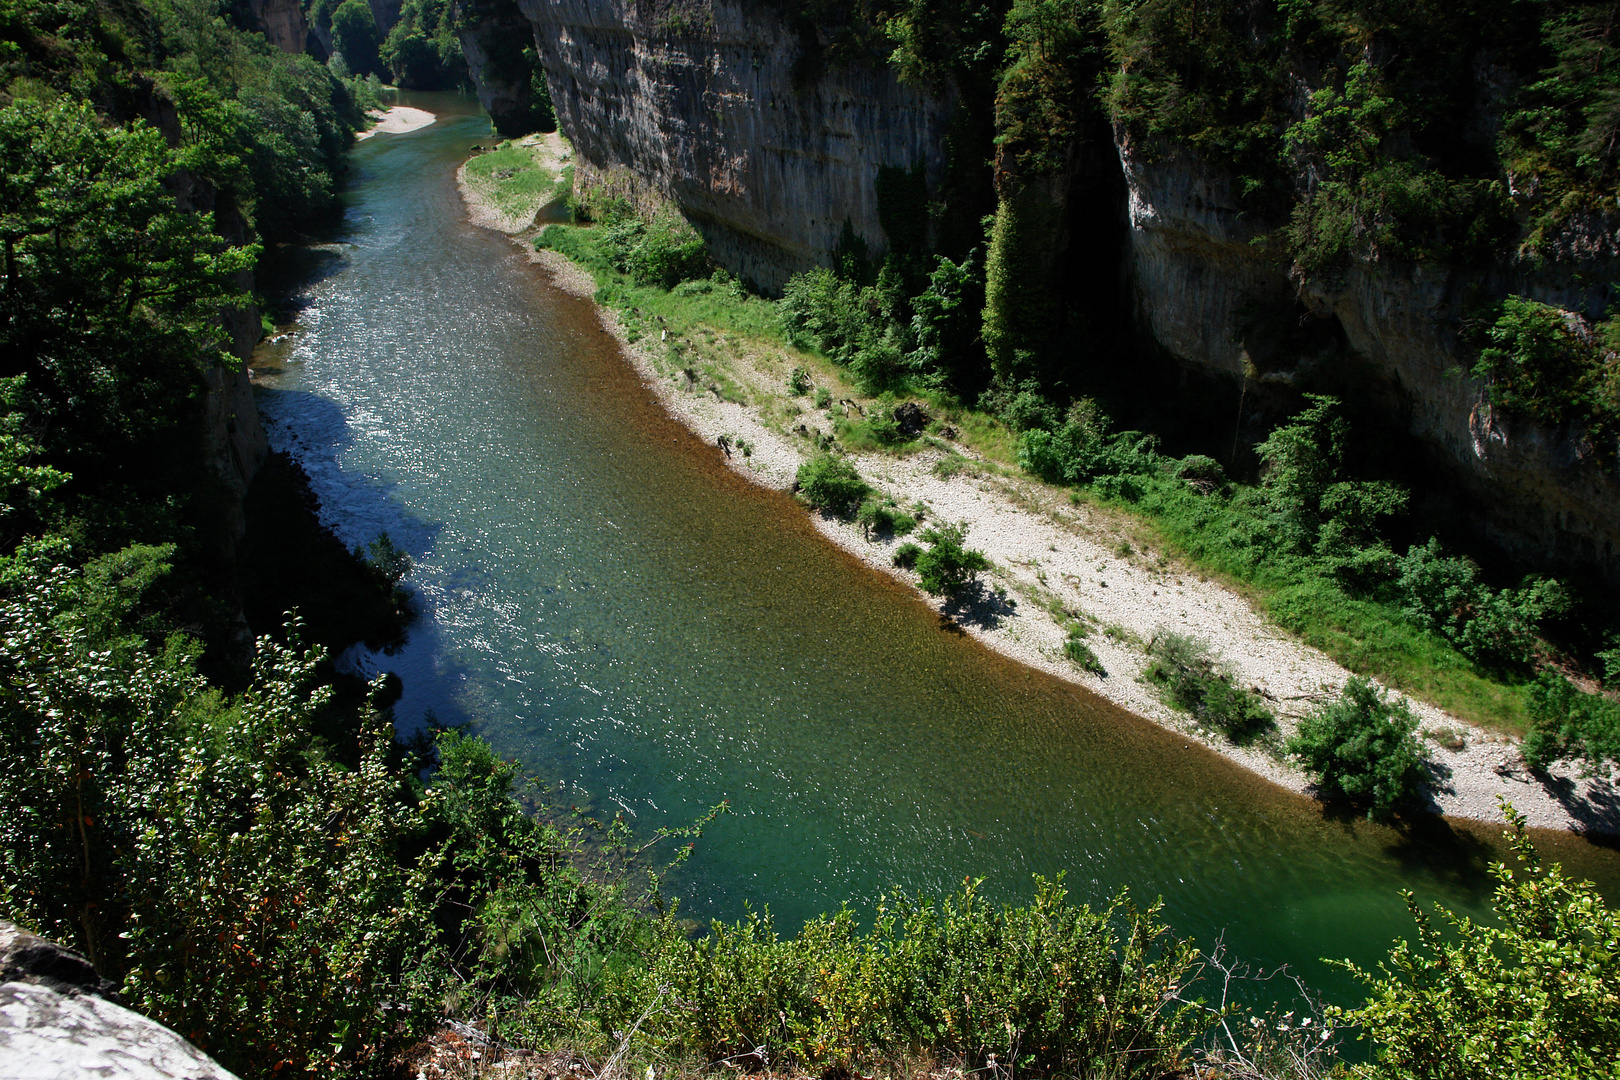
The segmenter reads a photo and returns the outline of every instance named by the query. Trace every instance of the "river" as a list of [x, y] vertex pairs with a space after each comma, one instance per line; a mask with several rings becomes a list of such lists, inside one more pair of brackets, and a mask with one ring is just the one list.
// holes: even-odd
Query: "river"
[[[259, 401], [275, 446], [293, 454], [310, 475], [328, 523], [351, 546], [385, 531], [410, 553], [421, 618], [397, 652], [348, 656], [356, 668], [402, 675], [399, 723], [467, 722], [557, 790], [557, 801], [628, 816], [638, 832], [685, 823], [723, 799], [734, 811], [711, 826], [673, 887], [688, 916], [730, 918], [768, 904], [784, 927], [846, 901], [866, 906], [884, 889], [947, 891], [972, 876], [999, 899], [1028, 897], [1031, 874], [1063, 874], [1076, 897], [1099, 904], [1124, 887], [1143, 902], [1159, 897], [1175, 930], [1269, 968], [1286, 963], [1335, 1000], [1352, 1000], [1354, 986], [1321, 957], [1374, 963], [1411, 924], [1398, 890], [1481, 913], [1492, 883], [1483, 870], [1500, 829], [1452, 822], [1413, 833], [1324, 816], [1318, 807], [1078, 688], [1014, 664], [951, 632], [909, 591], [824, 542], [791, 498], [749, 485], [657, 407], [584, 302], [562, 295], [503, 238], [468, 225], [452, 177], [471, 146], [491, 136], [477, 103], [457, 95], [408, 94], [401, 101], [439, 113], [436, 124], [410, 135], [380, 135], [357, 146], [342, 232], [292, 259], [290, 295], [301, 311], [292, 333], [255, 359]], [[1620, 896], [1620, 858], [1575, 837], [1543, 834], [1544, 851]]]

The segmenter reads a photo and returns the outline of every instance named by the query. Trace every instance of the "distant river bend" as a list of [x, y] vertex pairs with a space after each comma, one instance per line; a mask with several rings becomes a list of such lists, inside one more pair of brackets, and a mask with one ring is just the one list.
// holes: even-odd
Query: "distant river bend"
[[[1175, 929], [1269, 967], [1286, 963], [1341, 1001], [1354, 991], [1321, 957], [1373, 962], [1410, 926], [1398, 889], [1479, 912], [1491, 885], [1481, 870], [1499, 829], [1439, 826], [1420, 836], [1322, 816], [1317, 807], [1079, 689], [1006, 661], [946, 629], [911, 592], [826, 544], [789, 497], [750, 486], [659, 409], [583, 302], [560, 294], [501, 237], [468, 225], [452, 177], [489, 124], [471, 99], [417, 93], [402, 101], [440, 114], [439, 122], [414, 134], [376, 136], [357, 147], [343, 235], [289, 259], [282, 284], [302, 309], [295, 331], [256, 358], [258, 398], [275, 446], [292, 453], [309, 473], [329, 524], [352, 546], [385, 531], [410, 552], [423, 616], [398, 654], [351, 656], [357, 668], [396, 670], [405, 680], [399, 722], [466, 721], [581, 805], [629, 816], [638, 830], [685, 823], [724, 799], [735, 811], [711, 827], [675, 888], [689, 916], [730, 918], [768, 903], [783, 927], [847, 900], [865, 906], [883, 889], [945, 891], [974, 876], [997, 898], [1028, 897], [1030, 874], [1063, 874], [1078, 898], [1100, 903], [1125, 886], [1141, 901], [1161, 896]], [[1546, 836], [1549, 852], [1620, 897], [1620, 857], [1574, 838]]]

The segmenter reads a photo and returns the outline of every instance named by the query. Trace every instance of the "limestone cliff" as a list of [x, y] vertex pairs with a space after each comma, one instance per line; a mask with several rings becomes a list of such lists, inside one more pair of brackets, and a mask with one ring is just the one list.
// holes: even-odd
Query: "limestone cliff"
[[[923, 168], [933, 182], [945, 167], [943, 135], [950, 105], [904, 85], [884, 65], [814, 65], [817, 42], [797, 34], [772, 5], [716, 0], [697, 15], [673, 13], [669, 6], [630, 0], [518, 0], [533, 30], [560, 129], [574, 145], [582, 182], [624, 170], [679, 207], [705, 236], [717, 261], [768, 290], [778, 289], [793, 272], [827, 263], [846, 222], [876, 252], [886, 247], [873, 186], [879, 167]], [[484, 77], [470, 49], [467, 54], [482, 88]]]
[[399, 22], [402, 8], [402, 0], [367, 0], [377, 31], [379, 41], [386, 37], [390, 31]]
[[1613, 280], [1615, 267], [1598, 258], [1537, 267], [1354, 262], [1342, 275], [1304, 279], [1272, 248], [1254, 243], [1265, 227], [1242, 213], [1221, 179], [1176, 152], [1143, 154], [1122, 135], [1117, 145], [1128, 188], [1130, 263], [1138, 320], [1158, 345], [1180, 361], [1239, 380], [1355, 393], [1377, 400], [1392, 421], [1430, 448], [1435, 463], [1451, 475], [1433, 480], [1461, 485], [1472, 520], [1467, 525], [1532, 564], [1554, 569], [1593, 568], [1620, 584], [1620, 479], [1578, 435], [1492, 414], [1483, 383], [1466, 373], [1470, 363], [1457, 335], [1468, 294], [1521, 294], [1576, 311], [1601, 313], [1604, 283]]
[[532, 84], [533, 72], [531, 60], [522, 52], [533, 45], [534, 33], [526, 19], [509, 0], [453, 0], [451, 15], [480, 102], [488, 113], [496, 130], [509, 138], [536, 130]]
[[[219, 324], [235, 366], [210, 365], [202, 375], [203, 389], [197, 415], [198, 450], [212, 477], [213, 512], [203, 524], [199, 539], [207, 553], [213, 589], [233, 607], [232, 646], [237, 657], [245, 658], [253, 640], [237, 599], [238, 555], [248, 527], [244, 507], [248, 490], [269, 453], [268, 441], [252, 393], [247, 364], [261, 334], [260, 311], [255, 304], [220, 311]], [[248, 223], [231, 194], [185, 168], [170, 176], [169, 185], [178, 206], [184, 211], [213, 213], [216, 233], [235, 246], [252, 240]], [[175, 104], [156, 93], [145, 98], [139, 115], [176, 142], [181, 135]], [[251, 296], [256, 286], [252, 270], [241, 270], [232, 283], [242, 294]]]
[[285, 53], [304, 53], [309, 37], [309, 27], [299, 0], [235, 0], [232, 9], [240, 25], [261, 32], [272, 45]]
[[[234, 566], [236, 549], [247, 529], [241, 505], [250, 484], [269, 453], [268, 442], [253, 400], [246, 364], [261, 334], [260, 313], [255, 305], [221, 311], [220, 321], [231, 355], [239, 362], [235, 368], [212, 367], [204, 374], [205, 390], [202, 404], [201, 451], [222, 490], [228, 494], [221, 507], [222, 520], [217, 522], [216, 557], [223, 566]], [[179, 170], [169, 181], [178, 205], [185, 211], [213, 213], [216, 231], [230, 243], [240, 245], [251, 241], [248, 224], [232, 197], [187, 170]], [[171, 103], [153, 97], [145, 117], [162, 131], [179, 134], [178, 118]], [[240, 271], [233, 284], [244, 294], [251, 295], [256, 285], [252, 271]]]

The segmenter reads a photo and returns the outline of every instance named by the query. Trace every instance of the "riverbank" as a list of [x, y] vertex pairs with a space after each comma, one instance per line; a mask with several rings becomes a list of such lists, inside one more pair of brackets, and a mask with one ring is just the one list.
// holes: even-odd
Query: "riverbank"
[[432, 124], [436, 118], [434, 114], [425, 110], [406, 106], [394, 106], [385, 111], [369, 113], [368, 118], [376, 121], [372, 127], [356, 134], [356, 140], [364, 140], [378, 134], [405, 134]]
[[[509, 141], [471, 158], [458, 169], [456, 179], [471, 221], [481, 227], [514, 236], [530, 228], [542, 210], [562, 202], [566, 195], [566, 187], [560, 191], [555, 178], [563, 174], [568, 166], [570, 151], [562, 136], [555, 133], [533, 134]], [[526, 174], [535, 181], [524, 184], [522, 175], [512, 184], [513, 174]]]
[[[1146, 677], [1146, 641], [1164, 628], [1206, 640], [1240, 683], [1259, 692], [1276, 713], [1285, 738], [1304, 715], [1339, 692], [1350, 672], [1272, 625], [1243, 597], [1144, 542], [1147, 529], [1124, 513], [1070, 502], [1065, 492], [979, 457], [960, 445], [933, 439], [927, 448], [905, 457], [870, 452], [849, 454], [865, 479], [905, 508], [920, 503], [930, 520], [967, 523], [969, 546], [982, 550], [995, 565], [984, 602], [964, 611], [931, 599], [941, 618], [1006, 656], [1082, 686], [1126, 709], [1187, 736], [1288, 790], [1309, 794], [1307, 779], [1291, 763], [1264, 749], [1236, 747], [1164, 703]], [[626, 327], [615, 311], [598, 307], [600, 320], [667, 410], [708, 443], [726, 442], [728, 465], [763, 486], [786, 490], [814, 445], [809, 432], [832, 432], [836, 411], [861, 406], [844, 387], [821, 409], [784, 391], [789, 372], [811, 360], [785, 346], [729, 342], [723, 372], [712, 367], [719, 350], [709, 349], [702, 373], [672, 358], [667, 330]], [[1610, 781], [1579, 778], [1573, 765], [1559, 765], [1545, 782], [1525, 770], [1514, 741], [1413, 700], [1436, 772], [1433, 809], [1457, 817], [1499, 822], [1498, 799], [1512, 801], [1534, 827], [1620, 834], [1620, 799]], [[472, 222], [507, 234], [566, 291], [590, 300], [598, 289], [593, 276], [554, 251], [534, 251], [532, 222], [502, 213], [488, 194], [465, 182], [465, 167], [457, 179]], [[876, 569], [914, 584], [915, 576], [891, 565], [896, 538], [868, 537], [858, 525], [818, 515], [815, 523], [826, 537]], [[1081, 672], [1064, 654], [1068, 625], [1078, 618], [1095, 628], [1088, 641], [1107, 674]], [[819, 381], [826, 385], [837, 373], [819, 369]]]

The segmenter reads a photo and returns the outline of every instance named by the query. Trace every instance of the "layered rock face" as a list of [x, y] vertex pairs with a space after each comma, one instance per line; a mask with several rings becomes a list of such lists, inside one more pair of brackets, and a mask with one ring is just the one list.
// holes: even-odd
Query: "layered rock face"
[[[1531, 564], [1551, 569], [1593, 569], [1620, 586], [1620, 479], [1577, 434], [1492, 415], [1484, 384], [1466, 373], [1471, 361], [1457, 339], [1458, 320], [1471, 289], [1485, 295], [1520, 294], [1576, 311], [1601, 313], [1603, 283], [1614, 279], [1615, 266], [1595, 264], [1538, 269], [1534, 276], [1509, 268], [1354, 263], [1336, 279], [1298, 281], [1287, 261], [1252, 244], [1260, 227], [1241, 213], [1222, 182], [1173, 152], [1146, 158], [1121, 137], [1117, 146], [1128, 187], [1130, 258], [1138, 320], [1159, 345], [1181, 361], [1231, 377], [1287, 385], [1360, 383], [1355, 390], [1379, 401], [1395, 423], [1430, 447], [1436, 462], [1452, 474], [1434, 481], [1460, 485], [1476, 518], [1466, 525]], [[1324, 364], [1355, 368], [1349, 372], [1322, 373]]]
[[238, 0], [237, 10], [244, 16], [242, 24], [260, 30], [272, 45], [284, 52], [297, 54], [305, 51], [309, 35], [309, 28], [299, 0]]
[[887, 247], [877, 211], [875, 181], [879, 167], [923, 168], [932, 182], [945, 168], [943, 137], [949, 104], [902, 85], [884, 65], [812, 68], [814, 42], [803, 41], [772, 6], [719, 0], [703, 8], [703, 24], [635, 0], [518, 0], [531, 24], [561, 131], [572, 142], [584, 182], [624, 169], [677, 206], [701, 230], [718, 262], [769, 291], [778, 290], [792, 273], [828, 262], [846, 223], [876, 252]]

